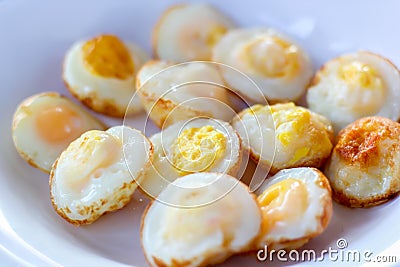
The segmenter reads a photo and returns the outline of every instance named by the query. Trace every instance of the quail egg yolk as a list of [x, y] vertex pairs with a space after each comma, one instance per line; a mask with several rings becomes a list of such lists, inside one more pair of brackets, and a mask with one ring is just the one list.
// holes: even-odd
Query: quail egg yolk
[[212, 27], [211, 28], [206, 37], [206, 42], [207, 46], [212, 47], [216, 46], [215, 45], [220, 39], [227, 31], [227, 28], [221, 25], [216, 25]]
[[86, 67], [93, 74], [106, 78], [126, 79], [134, 74], [134, 64], [130, 55], [129, 51], [124, 44], [118, 37], [111, 35], [101, 35], [90, 40], [85, 43], [82, 48], [83, 54], [83, 60]]
[[243, 56], [253, 71], [267, 77], [271, 78], [292, 77], [296, 75], [299, 69], [298, 54], [299, 52], [297, 47], [277, 37], [264, 37], [256, 40], [246, 46], [243, 51]]
[[79, 144], [78, 155], [73, 156], [73, 158], [76, 162], [76, 167], [67, 170], [65, 174], [66, 180], [66, 184], [73, 192], [80, 193], [89, 183], [91, 178], [100, 178], [102, 175], [102, 171], [116, 162], [120, 159], [122, 151], [122, 145], [120, 140], [107, 133], [102, 133], [99, 135], [84, 138], [82, 142]]
[[[170, 208], [166, 213], [164, 226], [166, 230], [163, 234], [163, 238], [167, 240], [184, 241], [190, 244], [194, 244], [199, 243], [201, 239], [215, 235], [216, 232], [221, 231], [223, 234], [223, 242], [227, 245], [234, 239], [233, 230], [240, 217], [240, 212], [232, 196], [225, 196], [224, 198], [207, 206], [197, 207], [188, 209], [176, 208]], [[208, 194], [206, 188], [199, 188], [194, 191], [188, 193], [184, 198], [191, 198], [199, 200]], [[190, 202], [192, 200], [189, 199], [182, 203]], [[225, 213], [226, 209], [230, 211], [229, 213]]]
[[350, 85], [356, 87], [360, 87], [368, 89], [376, 89], [383, 90], [383, 84], [381, 79], [378, 74], [370, 65], [362, 63], [357, 61], [352, 62], [341, 66], [339, 70], [339, 76], [344, 80]]
[[204, 171], [208, 169], [221, 158], [226, 148], [226, 138], [224, 134], [218, 131], [213, 126], [204, 126], [200, 128], [190, 128], [183, 131], [174, 142], [172, 145], [172, 162], [174, 167], [182, 174]]
[[304, 129], [310, 122], [311, 117], [310, 113], [306, 110], [302, 108], [296, 107], [293, 104], [293, 109], [288, 110], [280, 112], [275, 112], [277, 111], [272, 110], [272, 114], [277, 128], [284, 123], [291, 123], [291, 127], [289, 131], [285, 131], [278, 134], [278, 139], [283, 145], [287, 147], [298, 135], [302, 133]]
[[46, 141], [53, 144], [65, 143], [67, 141], [71, 141], [79, 137], [82, 132], [83, 123], [81, 117], [73, 110], [65, 105], [59, 105], [45, 108], [37, 115], [35, 123], [37, 131], [40, 137]]
[[283, 225], [286, 224], [295, 224], [302, 216], [305, 212], [308, 206], [308, 192], [305, 184], [300, 180], [293, 178], [288, 178], [271, 186], [264, 191], [257, 199], [260, 205], [262, 211], [263, 217], [262, 227], [263, 233], [268, 233], [272, 231], [277, 224]]

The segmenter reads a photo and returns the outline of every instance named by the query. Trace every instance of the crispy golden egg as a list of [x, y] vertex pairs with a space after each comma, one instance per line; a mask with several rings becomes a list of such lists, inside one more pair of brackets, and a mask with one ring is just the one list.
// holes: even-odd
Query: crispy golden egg
[[175, 206], [171, 206], [158, 201], [153, 201], [143, 213], [141, 228], [141, 242], [147, 260], [151, 266], [207, 266], [222, 262], [233, 254], [248, 251], [251, 247], [260, 230], [261, 224], [261, 218], [260, 209], [253, 194], [249, 193], [247, 187], [235, 178], [226, 174], [207, 173], [195, 173], [180, 178], [170, 184], [159, 196]]
[[70, 92], [79, 100], [87, 106], [97, 112], [112, 116], [123, 117], [125, 114], [130, 115], [139, 112], [142, 108], [138, 97], [133, 98], [132, 103], [127, 107], [136, 90], [135, 85], [135, 77], [139, 69], [149, 58], [146, 52], [133, 43], [125, 42], [113, 35], [100, 35], [88, 40], [76, 42], [68, 51], [65, 57], [63, 71], [63, 78], [66, 85]]
[[211, 6], [206, 4], [184, 4], [171, 7], [163, 13], [156, 26], [153, 32], [153, 52], [159, 59], [181, 62], [196, 60], [211, 60], [211, 53], [214, 46], [227, 30], [234, 27], [233, 22], [223, 14]]
[[262, 212], [262, 229], [259, 237], [256, 243], [259, 248], [263, 248], [265, 244], [271, 249], [295, 249], [300, 247], [323, 232], [329, 224], [332, 214], [332, 203], [331, 190], [328, 179], [318, 169], [302, 167], [282, 170], [265, 181], [257, 191], [259, 204]]
[[[233, 29], [223, 36], [214, 48], [213, 53], [213, 59], [214, 61], [226, 64], [239, 70], [250, 77], [258, 86], [267, 99], [273, 101], [295, 101], [301, 97], [312, 78], [313, 70], [311, 63], [307, 54], [296, 44], [286, 36], [272, 29], [264, 28], [252, 28], [250, 29]], [[258, 90], [248, 87], [247, 82], [227, 68], [221, 68], [222, 75], [227, 84], [244, 96], [249, 98], [257, 103], [260, 102], [259, 94]]]
[[12, 135], [15, 147], [19, 153], [29, 164], [46, 172], [50, 172], [52, 164], [61, 153], [69, 144], [83, 133], [88, 130], [96, 129], [101, 130], [105, 129], [105, 125], [85, 110], [71, 101], [67, 98], [55, 92], [47, 92], [34, 95], [26, 99], [19, 105], [14, 114], [12, 129]]
[[104, 131], [93, 130], [85, 133], [79, 138], [72, 142], [60, 156], [54, 164], [50, 176], [51, 200], [54, 208], [59, 215], [72, 224], [79, 225], [92, 223], [105, 213], [122, 208], [129, 202], [133, 193], [137, 187], [137, 182], [141, 179], [144, 172], [149, 166], [153, 153], [153, 148], [151, 143], [140, 131], [124, 126], [116, 126]]
[[330, 122], [325, 118], [305, 108], [297, 106], [292, 103], [287, 103], [268, 106], [256, 105], [242, 111], [232, 122], [234, 129], [236, 129], [240, 137], [244, 148], [248, 150], [255, 161], [271, 167], [271, 172], [274, 173], [282, 169], [302, 166], [311, 167], [320, 167], [329, 156], [333, 145], [333, 131]]
[[162, 190], [170, 183], [179, 177], [188, 174], [198, 172], [213, 172], [226, 173], [232, 175], [236, 175], [238, 171], [241, 160], [242, 154], [240, 142], [238, 135], [228, 123], [216, 120], [202, 118], [202, 119], [191, 120], [187, 122], [183, 121], [176, 123], [165, 129], [161, 132], [153, 135], [150, 139], [154, 146], [154, 158], [152, 162], [152, 167], [145, 172], [143, 180], [140, 183], [140, 188], [144, 193], [152, 198], [157, 197]]
[[167, 126], [182, 120], [198, 117], [208, 117], [228, 121], [234, 116], [234, 111], [229, 105], [228, 91], [223, 87], [224, 83], [215, 65], [209, 64], [205, 62], [192, 62], [175, 65], [165, 61], [150, 61], [143, 66], [139, 72], [137, 78], [137, 83], [138, 93], [143, 105], [151, 120], [159, 127]]
[[400, 124], [389, 119], [375, 116], [360, 119], [349, 125], [338, 134], [336, 142], [337, 143], [333, 150], [332, 155], [325, 169], [325, 173], [329, 179], [333, 190], [333, 195], [335, 200], [344, 205], [351, 207], [368, 207], [378, 205], [387, 201], [400, 193]]
[[314, 78], [312, 85], [307, 92], [307, 102], [310, 109], [325, 116], [330, 119], [336, 132], [352, 122], [362, 117], [371, 116], [375, 115], [389, 118], [397, 121], [400, 117], [400, 72], [389, 60], [379, 55], [369, 52], [362, 52], [364, 51], [343, 55], [328, 62], [318, 71]]

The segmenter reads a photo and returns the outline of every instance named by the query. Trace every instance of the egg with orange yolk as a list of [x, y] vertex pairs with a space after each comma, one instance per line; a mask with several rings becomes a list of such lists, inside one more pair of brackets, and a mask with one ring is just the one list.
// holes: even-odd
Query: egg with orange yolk
[[252, 158], [257, 162], [267, 167], [271, 167], [271, 172], [275, 173], [281, 169], [297, 167], [321, 167], [329, 156], [333, 147], [333, 131], [331, 123], [324, 117], [303, 107], [297, 106], [293, 103], [285, 103], [268, 106], [260, 105], [255, 105], [243, 110], [233, 119], [232, 124], [233, 128], [237, 131], [240, 137], [244, 148], [248, 150]]
[[149, 167], [153, 152], [152, 144], [140, 131], [124, 126], [115, 126], [106, 131], [92, 130], [85, 133], [79, 138], [72, 142], [61, 154], [53, 166], [50, 177], [51, 200], [54, 208], [59, 215], [72, 224], [79, 225], [92, 223], [105, 213], [122, 208], [129, 202], [145, 169]]
[[[69, 49], [64, 59], [63, 76], [64, 81], [67, 87], [74, 96], [84, 104], [95, 111], [108, 115], [122, 118], [125, 114], [130, 115], [142, 111], [142, 108], [138, 97], [134, 97], [136, 92], [135, 83], [135, 77], [139, 69], [149, 58], [146, 52], [133, 43], [124, 41], [113, 35], [100, 35], [91, 39], [77, 42]], [[131, 98], [133, 100], [129, 106]]]
[[223, 14], [208, 4], [195, 4], [186, 4], [173, 6], [164, 12], [157, 23], [153, 33], [153, 50], [155, 55], [160, 59], [178, 62], [197, 60], [211, 60], [211, 53], [214, 46], [218, 41], [229, 29], [234, 27], [233, 22]]
[[26, 99], [19, 105], [14, 114], [12, 129], [12, 135], [15, 146], [22, 157], [33, 166], [38, 168], [46, 172], [50, 172], [52, 164], [60, 154], [69, 144], [83, 133], [92, 129], [105, 130], [105, 125], [81, 107], [77, 105], [67, 98], [55, 92], [48, 92], [32, 96]]
[[215, 64], [204, 62], [192, 62], [175, 64], [165, 61], [156, 60], [147, 62], [138, 73], [136, 83], [137, 81], [138, 94], [146, 111], [153, 122], [161, 128], [182, 120], [189, 119], [196, 117], [205, 117], [218, 119], [228, 121], [233, 117], [234, 111], [230, 106], [228, 89], [225, 88], [225, 84]]
[[262, 248], [266, 245], [271, 249], [294, 249], [298, 248], [323, 232], [328, 225], [332, 214], [332, 203], [331, 190], [328, 179], [318, 170], [314, 168], [308, 168], [302, 167], [282, 170], [265, 181], [257, 191], [259, 204], [262, 212], [262, 229], [257, 241], [257, 247]]
[[[235, 68], [247, 75], [258, 85], [260, 90], [268, 100], [275, 101], [295, 101], [301, 97], [312, 78], [313, 70], [309, 57], [297, 44], [288, 37], [272, 29], [266, 28], [251, 28], [249, 29], [233, 29], [223, 36], [213, 49], [213, 61], [220, 62]], [[227, 84], [244, 96], [256, 102], [260, 102], [260, 93], [257, 88], [249, 88], [246, 81], [226, 68], [221, 68], [221, 72]]]
[[196, 173], [184, 176], [178, 179], [171, 184], [160, 194], [160, 198], [168, 202], [153, 201], [145, 211], [142, 218], [141, 231], [141, 241], [143, 250], [150, 266], [207, 266], [220, 263], [233, 254], [249, 251], [261, 228], [261, 219], [260, 210], [254, 195], [248, 191], [248, 187], [235, 178], [226, 174], [212, 173], [204, 173]]
[[400, 73], [396, 66], [387, 59], [379, 55], [365, 51], [362, 51], [353, 53], [342, 55], [325, 63], [321, 69], [315, 75], [312, 85], [307, 92], [307, 103], [310, 109], [325, 116], [330, 119], [336, 132], [342, 129], [349, 124], [360, 118], [375, 115], [388, 118], [397, 121], [400, 117]]

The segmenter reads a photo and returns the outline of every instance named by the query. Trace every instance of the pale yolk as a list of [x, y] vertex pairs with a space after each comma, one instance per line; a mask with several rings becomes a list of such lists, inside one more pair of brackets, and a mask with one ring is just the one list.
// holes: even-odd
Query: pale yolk
[[299, 70], [298, 54], [299, 52], [297, 47], [277, 37], [263, 37], [246, 46], [243, 52], [242, 56], [254, 71], [271, 78], [292, 77], [296, 75]]
[[362, 88], [371, 89], [383, 89], [383, 83], [377, 72], [369, 65], [356, 61], [352, 62], [341, 66], [339, 70], [339, 76], [349, 84], [355, 87], [361, 86]]
[[101, 35], [86, 42], [82, 48], [84, 65], [94, 74], [106, 78], [126, 79], [134, 74], [134, 64], [129, 51], [124, 44], [118, 37], [111, 35]]
[[72, 158], [77, 161], [75, 167], [65, 171], [65, 177], [67, 177], [66, 184], [70, 189], [71, 191], [79, 193], [89, 184], [91, 178], [101, 178], [103, 169], [104, 169], [110, 166], [121, 158], [122, 146], [120, 140], [107, 133], [102, 133], [102, 134], [82, 141], [79, 145], [79, 154]]
[[208, 169], [221, 158], [226, 148], [226, 138], [224, 134], [218, 131], [211, 126], [204, 126], [200, 128], [190, 128], [183, 131], [174, 142], [172, 145], [172, 162], [174, 167], [183, 174], [204, 171]]
[[216, 25], [211, 28], [206, 37], [206, 42], [207, 46], [211, 47], [211, 48], [215, 46], [215, 45], [227, 31], [227, 28], [221, 25]]
[[65, 105], [60, 105], [56, 106], [53, 106], [43, 110], [39, 113], [36, 119], [36, 127], [39, 134], [43, 139], [50, 143], [56, 144], [59, 143], [67, 143], [79, 137], [82, 132], [83, 122], [81, 117], [73, 110]]
[[302, 218], [308, 206], [308, 193], [306, 185], [300, 180], [293, 178], [288, 178], [269, 187], [258, 197], [258, 201], [261, 207], [262, 213], [263, 215], [262, 230], [264, 234], [271, 232], [278, 223], [281, 225], [288, 223], [295, 226], [298, 221]]

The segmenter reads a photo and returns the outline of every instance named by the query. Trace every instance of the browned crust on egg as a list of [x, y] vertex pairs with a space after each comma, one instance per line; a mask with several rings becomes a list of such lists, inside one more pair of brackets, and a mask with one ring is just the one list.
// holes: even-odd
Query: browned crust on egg
[[[230, 241], [222, 243], [222, 247], [227, 250], [216, 255], [214, 250], [210, 250], [205, 253], [205, 259], [196, 266], [203, 267], [211, 265], [218, 264], [222, 263], [230, 257], [236, 254], [244, 254], [254, 250], [255, 248], [255, 240], [259, 237], [256, 234], [253, 239], [249, 241], [247, 245], [243, 246], [239, 251], [233, 251], [229, 249]], [[189, 266], [198, 258], [196, 257], [193, 258], [192, 261], [189, 260], [183, 261], [184, 262], [171, 258], [172, 264], [170, 265], [167, 264], [160, 259], [154, 256], [152, 256], [155, 265], [152, 264], [149, 258], [143, 245], [143, 232], [144, 222], [150, 207], [154, 204], [156, 200], [152, 200], [147, 206], [144, 211], [141, 218], [140, 231], [141, 247], [146, 259], [147, 263], [151, 266], [163, 267], [166, 266], [182, 267]], [[260, 206], [258, 205], [257, 198], [255, 194], [250, 192], [248, 186], [244, 183], [232, 176], [230, 177], [235, 179], [239, 182], [236, 186], [240, 186], [240, 184], [246, 188], [253, 200], [257, 205], [260, 217], [260, 221], [259, 234], [261, 230], [262, 222], [262, 215]]]
[[[63, 99], [68, 102], [75, 107], [81, 112], [90, 117], [94, 121], [100, 125], [104, 129], [108, 128], [102, 121], [95, 117], [91, 114], [74, 103], [67, 97], [57, 92], [43, 92], [31, 96], [22, 101], [17, 108], [13, 116], [12, 127], [12, 135], [14, 146], [19, 154], [27, 163], [33, 167], [38, 169], [48, 174], [50, 173], [51, 169], [46, 169], [41, 167], [34, 162], [32, 158], [18, 147], [18, 143], [13, 134], [18, 125], [24, 117], [33, 114], [29, 109], [29, 105], [34, 102], [37, 98], [44, 97], [44, 96], [58, 98]], [[18, 117], [17, 113], [20, 113]]]
[[159, 58], [158, 51], [158, 39], [159, 29], [162, 24], [167, 17], [168, 16], [174, 11], [181, 9], [187, 6], [187, 4], [179, 4], [172, 6], [165, 10], [160, 17], [156, 23], [153, 29], [152, 34], [151, 40], [152, 50], [153, 55], [155, 58]]
[[328, 191], [328, 194], [324, 195], [323, 199], [319, 201], [323, 207], [323, 212], [315, 217], [318, 222], [318, 228], [314, 231], [307, 231], [303, 237], [298, 238], [294, 239], [282, 238], [278, 240], [272, 241], [263, 241], [263, 233], [261, 232], [259, 237], [256, 241], [256, 245], [255, 250], [262, 248], [261, 243], [266, 243], [270, 249], [284, 249], [288, 250], [293, 249], [297, 249], [305, 244], [322, 233], [327, 227], [332, 217], [333, 212], [332, 197], [332, 192], [331, 187], [327, 178], [321, 171], [312, 167], [308, 168], [310, 169], [318, 174], [318, 180], [315, 182], [317, 186]]
[[105, 205], [109, 201], [106, 199], [101, 199], [96, 203], [89, 207], [84, 207], [77, 212], [82, 216], [85, 214], [92, 214], [92, 218], [81, 220], [74, 220], [68, 217], [67, 213], [72, 213], [68, 207], [63, 208], [59, 208], [56, 203], [53, 196], [52, 191], [54, 176], [54, 171], [57, 167], [59, 158], [55, 161], [52, 167], [49, 178], [50, 196], [51, 203], [54, 209], [58, 215], [68, 222], [76, 226], [91, 224], [105, 214], [113, 212], [123, 208], [129, 203], [138, 184], [137, 180], [141, 180], [145, 172], [151, 163], [154, 153], [154, 149], [153, 145], [147, 137], [144, 138], [149, 142], [150, 146], [149, 151], [149, 159], [144, 166], [141, 172], [138, 173], [137, 177], [128, 183], [124, 183], [121, 187], [114, 190], [116, 192], [126, 189], [132, 192], [128, 195], [121, 195], [116, 202], [117, 204], [112, 205], [108, 210], [100, 214], [96, 214], [101, 206]]
[[[400, 173], [396, 172], [398, 163], [393, 158], [395, 153], [400, 150], [400, 124], [387, 118], [375, 116], [360, 119], [349, 125], [338, 133], [337, 139], [337, 143], [331, 156], [336, 158], [342, 163], [348, 166], [355, 165], [363, 172], [368, 172], [368, 168], [372, 166], [378, 167], [383, 158], [386, 164], [395, 172], [390, 182], [389, 190], [383, 193], [372, 195], [364, 200], [357, 197], [346, 193], [332, 184], [333, 190], [333, 198], [339, 203], [349, 207], [360, 207], [364, 208], [379, 205], [398, 195], [400, 191]], [[380, 151], [380, 144], [389, 139], [396, 142], [384, 152]], [[332, 180], [336, 177], [330, 177]]]

